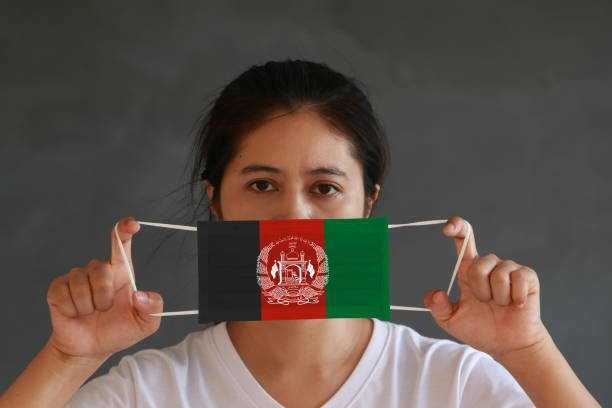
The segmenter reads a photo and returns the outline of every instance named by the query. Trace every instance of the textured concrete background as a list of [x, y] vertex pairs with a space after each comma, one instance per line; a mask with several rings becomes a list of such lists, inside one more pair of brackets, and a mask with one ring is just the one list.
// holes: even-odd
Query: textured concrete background
[[[579, 377], [604, 406], [612, 404], [608, 368], [612, 363], [608, 347], [612, 338], [610, 253], [612, 152], [610, 102], [612, 91], [612, 5], [608, 2], [487, 2], [422, 1], [397, 3], [359, 1], [311, 2], [298, 1], [234, 2], [118, 2], [5, 2], [0, 13], [0, 152], [1, 258], [3, 262], [0, 307], [3, 324], [0, 391], [10, 384], [46, 341], [51, 330], [45, 296], [50, 280], [92, 259], [109, 257], [111, 228], [119, 218], [130, 215], [142, 220], [182, 223], [189, 217], [184, 185], [195, 123], [207, 102], [228, 82], [248, 67], [271, 59], [304, 58], [322, 62], [362, 81], [389, 135], [392, 148], [392, 165], [376, 215], [386, 215], [392, 223], [461, 216], [472, 221], [480, 254], [491, 253], [534, 268], [542, 281], [542, 319]], [[143, 227], [133, 241], [134, 261], [139, 288], [161, 292], [168, 310], [197, 308], [195, 234]], [[433, 288], [446, 288], [455, 258], [453, 243], [435, 226], [391, 231], [392, 305], [421, 305], [424, 292]], [[158, 332], [125, 353], [148, 347], [161, 347], [181, 341], [188, 332], [202, 329], [195, 317], [166, 318]], [[408, 325], [430, 337], [448, 337], [426, 313], [393, 311], [392, 321]], [[106, 372], [124, 353], [111, 357], [99, 372]]]

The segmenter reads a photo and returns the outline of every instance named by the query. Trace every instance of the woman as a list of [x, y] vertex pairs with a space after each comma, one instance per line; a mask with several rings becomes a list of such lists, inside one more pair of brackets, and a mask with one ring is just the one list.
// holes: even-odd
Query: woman
[[[163, 309], [160, 295], [149, 292], [132, 292], [118, 245], [123, 245], [131, 262], [130, 242], [140, 225], [129, 216], [118, 223], [121, 244], [111, 232], [112, 250], [110, 260], [92, 260], [87, 266], [75, 269], [51, 282], [48, 295], [53, 331], [47, 344], [0, 399], [0, 406], [61, 406], [70, 400], [69, 406], [271, 406], [308, 407], [323, 406], [533, 406], [599, 406], [572, 371], [539, 318], [539, 282], [533, 269], [493, 255], [479, 256], [472, 234], [458, 273], [461, 300], [451, 304], [444, 291], [429, 291], [424, 299], [438, 325], [467, 345], [425, 338], [408, 327], [374, 319], [330, 319], [224, 322], [190, 335], [178, 345], [161, 350], [145, 350], [123, 359], [117, 368], [79, 388], [111, 354], [128, 347], [156, 331], [161, 319], [150, 315]], [[349, 79], [321, 64], [304, 61], [282, 61], [252, 67], [225, 88], [206, 117], [196, 144], [192, 183], [204, 182], [210, 210], [217, 220], [369, 217], [380, 193], [388, 155], [385, 136], [364, 93]], [[444, 227], [444, 234], [453, 238], [459, 252], [468, 227], [460, 217], [451, 217]]]

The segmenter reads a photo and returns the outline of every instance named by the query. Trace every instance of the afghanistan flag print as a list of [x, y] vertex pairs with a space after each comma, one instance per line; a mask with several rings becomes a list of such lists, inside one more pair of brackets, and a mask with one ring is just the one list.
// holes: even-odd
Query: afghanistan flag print
[[374, 218], [223, 221], [197, 221], [197, 234], [199, 285], [199, 322], [224, 321], [244, 321], [372, 317], [388, 321], [390, 317], [388, 226], [387, 216]]

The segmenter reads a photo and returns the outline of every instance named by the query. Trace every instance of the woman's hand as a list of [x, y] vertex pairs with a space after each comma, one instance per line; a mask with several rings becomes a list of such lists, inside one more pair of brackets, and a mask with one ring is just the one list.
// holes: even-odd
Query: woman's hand
[[[158, 293], [134, 291], [131, 285], [129, 274], [121, 254], [114, 228], [111, 232], [111, 257], [107, 260], [92, 259], [87, 266], [73, 269], [68, 273], [55, 279], [50, 285], [47, 296], [53, 329], [49, 344], [65, 355], [69, 356], [106, 358], [113, 353], [126, 348], [148, 336], [157, 330], [160, 324], [160, 317], [149, 316], [150, 313], [161, 312], [163, 307], [161, 297]], [[117, 229], [132, 270], [131, 247], [131, 238], [141, 227], [133, 217], [126, 217], [119, 221]]]
[[[156, 331], [161, 319], [148, 314], [162, 311], [162, 298], [156, 293], [134, 292], [131, 285], [129, 274], [120, 251], [121, 242], [117, 241], [113, 227], [111, 234], [112, 255], [108, 261], [92, 260], [84, 268], [74, 268], [67, 274], [56, 278], [50, 285], [47, 296], [52, 321], [53, 331], [47, 343], [8, 389], [0, 395], [0, 407], [63, 407], [74, 393], [99, 367], [113, 353], [128, 347]], [[130, 216], [119, 221], [117, 229], [131, 267], [131, 238], [139, 229], [139, 224]], [[139, 294], [144, 295], [144, 301], [140, 299]]]
[[[451, 304], [445, 291], [430, 290], [425, 297], [425, 305], [430, 309], [435, 320], [445, 331], [465, 343], [498, 358], [507, 353], [536, 346], [547, 339], [548, 333], [540, 318], [540, 307], [539, 300], [540, 290], [538, 278], [534, 270], [510, 260], [501, 259], [493, 254], [479, 256], [476, 247], [473, 230], [457, 273], [457, 279], [460, 291], [459, 301]], [[460, 217], [451, 217], [444, 227], [444, 233], [448, 236], [454, 237], [457, 253], [459, 254], [469, 227]]]

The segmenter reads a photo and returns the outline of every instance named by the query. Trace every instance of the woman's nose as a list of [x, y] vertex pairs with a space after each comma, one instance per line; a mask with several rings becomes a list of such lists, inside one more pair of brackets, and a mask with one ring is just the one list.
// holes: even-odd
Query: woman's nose
[[280, 219], [306, 219], [313, 218], [313, 208], [307, 197], [305, 197], [301, 192], [295, 191], [286, 191], [283, 195], [276, 212], [280, 215]]

